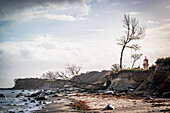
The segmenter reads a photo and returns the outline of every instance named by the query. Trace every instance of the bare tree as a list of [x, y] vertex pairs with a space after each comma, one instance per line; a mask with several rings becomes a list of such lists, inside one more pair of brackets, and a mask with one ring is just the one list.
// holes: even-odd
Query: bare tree
[[130, 18], [128, 14], [127, 16], [125, 13], [123, 20], [123, 26], [125, 29], [125, 35], [124, 35], [118, 39], [117, 38], [118, 42], [117, 44], [121, 46], [122, 47], [121, 51], [120, 62], [120, 69], [122, 69], [122, 62], [124, 49], [127, 47], [128, 48], [136, 49], [140, 47], [136, 44], [128, 45], [131, 41], [135, 40], [139, 40], [143, 38], [145, 34], [145, 28], [143, 26], [139, 26], [138, 21], [136, 18]]
[[120, 65], [118, 64], [113, 64], [111, 70], [116, 72], [119, 71], [120, 67]]
[[49, 71], [45, 73], [41, 76], [42, 79], [55, 80], [58, 78], [57, 74], [55, 72]]
[[134, 66], [136, 61], [141, 58], [142, 54], [142, 53], [137, 54], [136, 51], [135, 53], [131, 55], [131, 57], [133, 60], [132, 67], [131, 68], [133, 68], [133, 66]]
[[[65, 71], [61, 72], [56, 72], [58, 77], [70, 83], [71, 83], [72, 86], [75, 86], [81, 88], [85, 88], [80, 86], [84, 84], [85, 85], [90, 85], [98, 87], [100, 89], [106, 88], [105, 87], [105, 86], [98, 84], [88, 83], [83, 81], [80, 77], [80, 71], [82, 67], [83, 66], [71, 65], [67, 65], [65, 69]], [[74, 80], [71, 78], [76, 78]]]

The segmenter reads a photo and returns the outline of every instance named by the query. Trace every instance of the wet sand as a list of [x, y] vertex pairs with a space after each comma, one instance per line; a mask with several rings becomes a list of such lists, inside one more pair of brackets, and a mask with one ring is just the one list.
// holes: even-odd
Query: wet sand
[[[144, 98], [131, 98], [124, 96], [119, 97], [115, 96], [105, 95], [84, 94], [80, 94], [69, 94], [68, 96], [64, 96], [54, 97], [49, 98], [49, 101], [53, 101], [53, 103], [45, 106], [40, 110], [34, 112], [37, 113], [56, 113], [63, 112], [67, 113], [86, 112], [106, 113], [108, 113], [106, 112], [113, 113], [170, 113], [170, 99], [167, 99], [159, 98], [151, 100], [144, 100]], [[90, 110], [86, 111], [77, 111], [68, 106], [69, 103], [71, 103], [71, 100], [80, 100], [85, 101], [88, 106], [90, 107]], [[112, 110], [102, 110], [109, 104], [111, 104], [116, 109]]]

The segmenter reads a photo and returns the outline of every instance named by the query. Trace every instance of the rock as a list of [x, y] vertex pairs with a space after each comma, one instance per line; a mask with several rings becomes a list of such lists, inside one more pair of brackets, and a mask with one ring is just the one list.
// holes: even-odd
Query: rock
[[36, 104], [36, 106], [39, 106], [39, 104]]
[[23, 94], [20, 94], [16, 95], [16, 98], [22, 96], [23, 96]]
[[27, 102], [27, 100], [25, 99], [22, 100], [25, 102]]
[[104, 109], [105, 110], [114, 110], [115, 109], [112, 105], [108, 104]]
[[35, 97], [39, 95], [39, 94], [34, 93], [36, 94], [32, 94], [28, 97]]
[[150, 97], [146, 97], [146, 98], [143, 99], [145, 100], [152, 100], [154, 98]]
[[134, 89], [129, 89], [129, 92], [134, 92]]
[[170, 98], [170, 92], [166, 92], [162, 94], [162, 97], [165, 98]]
[[48, 91], [44, 94], [49, 95], [51, 95], [57, 92], [53, 91]]
[[32, 100], [29, 102], [34, 103], [35, 103], [35, 100]]
[[0, 97], [6, 97], [6, 95], [4, 94], [0, 94]]
[[58, 95], [57, 94], [53, 94], [53, 95], [50, 96], [52, 97], [58, 97]]
[[47, 100], [47, 98], [43, 97], [38, 97], [34, 99], [38, 101], [39, 100]]
[[38, 93], [33, 93], [33, 94], [26, 96], [29, 97], [35, 97], [40, 95], [42, 93], [40, 92], [36, 92]]
[[104, 94], [109, 95], [114, 95], [114, 92], [112, 91], [107, 91], [105, 92], [104, 93]]

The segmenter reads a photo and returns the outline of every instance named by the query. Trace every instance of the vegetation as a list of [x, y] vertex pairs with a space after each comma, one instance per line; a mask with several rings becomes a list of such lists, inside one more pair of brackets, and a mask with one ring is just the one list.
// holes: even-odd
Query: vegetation
[[50, 71], [49, 71], [45, 73], [40, 77], [43, 79], [45, 79], [53, 81], [57, 79], [58, 78], [57, 73]]
[[170, 64], [170, 57], [165, 57], [167, 58], [158, 58], [156, 62], [156, 64], [162, 63], [169, 64]]
[[118, 43], [116, 43], [122, 47], [121, 51], [120, 62], [120, 69], [122, 69], [122, 65], [123, 53], [125, 49], [126, 48], [130, 48], [136, 50], [137, 50], [141, 47], [137, 44], [128, 45], [131, 41], [136, 40], [140, 40], [144, 37], [145, 33], [145, 28], [141, 26], [139, 26], [138, 21], [136, 18], [130, 18], [128, 14], [127, 16], [125, 13], [123, 20], [123, 26], [125, 29], [125, 35], [124, 35], [118, 39], [117, 38]]
[[135, 53], [131, 55], [131, 57], [133, 60], [132, 67], [131, 68], [133, 68], [133, 66], [134, 66], [136, 61], [141, 58], [142, 54], [143, 53], [136, 54], [138, 53]]
[[74, 99], [73, 103], [71, 103], [68, 105], [74, 109], [81, 110], [89, 110], [90, 109], [88, 105], [87, 105], [85, 101], [80, 101], [82, 100], [76, 101]]
[[[65, 69], [65, 71], [59, 71], [61, 72], [57, 71], [55, 72], [50, 71], [46, 73], [43, 74], [41, 78], [49, 80], [54, 81], [58, 79], [61, 79], [67, 82], [71, 83], [72, 86], [78, 87], [84, 89], [82, 88], [85, 88], [80, 86], [84, 84], [86, 85], [90, 85], [95, 86], [100, 88], [104, 88], [104, 86], [99, 84], [94, 84], [85, 82], [81, 79], [80, 78], [80, 71], [82, 66], [78, 66], [73, 64], [71, 65], [67, 65]], [[72, 80], [72, 78], [76, 78], [76, 80]]]

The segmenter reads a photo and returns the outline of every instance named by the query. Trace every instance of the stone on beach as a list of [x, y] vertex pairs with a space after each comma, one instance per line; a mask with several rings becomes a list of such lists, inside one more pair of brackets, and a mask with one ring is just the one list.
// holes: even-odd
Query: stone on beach
[[112, 91], [107, 91], [105, 92], [104, 93], [104, 94], [109, 95], [114, 95], [114, 92]]
[[108, 104], [104, 109], [105, 110], [114, 110], [115, 109], [112, 105]]
[[6, 95], [4, 94], [0, 94], [0, 97], [6, 97]]
[[170, 98], [170, 92], [166, 92], [162, 94], [162, 97], [165, 98]]
[[154, 98], [150, 97], [146, 97], [146, 98], [143, 99], [145, 100], [152, 100]]
[[53, 95], [50, 96], [52, 97], [58, 97], [58, 95], [57, 94], [53, 94]]
[[35, 98], [35, 100], [47, 100], [47, 98], [43, 97], [39, 97]]

